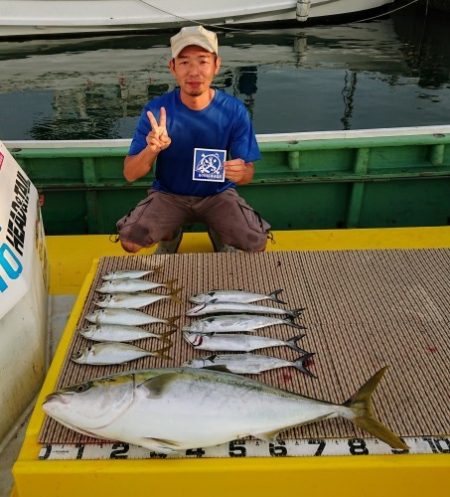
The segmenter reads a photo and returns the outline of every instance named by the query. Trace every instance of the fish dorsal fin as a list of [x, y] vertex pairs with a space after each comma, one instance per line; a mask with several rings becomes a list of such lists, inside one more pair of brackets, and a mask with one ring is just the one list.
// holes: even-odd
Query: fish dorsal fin
[[164, 373], [147, 380], [140, 385], [140, 388], [145, 388], [147, 391], [147, 396], [150, 398], [158, 398], [162, 395], [169, 384], [176, 380], [179, 376], [179, 374], [172, 372]]
[[266, 441], [270, 443], [274, 443], [277, 441], [277, 437], [279, 433], [279, 429], [275, 431], [267, 432], [263, 433], [251, 434], [255, 437], [262, 440]]

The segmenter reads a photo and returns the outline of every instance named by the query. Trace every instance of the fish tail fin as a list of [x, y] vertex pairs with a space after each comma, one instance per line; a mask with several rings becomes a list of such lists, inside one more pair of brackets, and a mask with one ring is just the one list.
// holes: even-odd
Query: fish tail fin
[[306, 353], [306, 354], [300, 357], [292, 363], [293, 366], [301, 372], [313, 377], [316, 378], [317, 376], [307, 369], [307, 364], [310, 359], [316, 354], [314, 353]]
[[293, 319], [301, 315], [305, 309], [304, 307], [296, 309], [286, 311], [286, 312], [290, 318], [291, 319]]
[[171, 300], [172, 300], [179, 304], [183, 304], [182, 303], [181, 299], [177, 296], [182, 290], [183, 288], [181, 287], [177, 289], [172, 289], [170, 296]]
[[288, 316], [287, 319], [284, 320], [284, 323], [289, 326], [295, 327], [295, 328], [303, 330], [307, 329], [305, 326], [298, 324], [293, 321], [294, 317], [292, 316]]
[[177, 282], [177, 279], [171, 279], [165, 283], [166, 287], [169, 291], [169, 294], [172, 294], [175, 290], [174, 284]]
[[380, 422], [373, 416], [371, 398], [373, 393], [388, 367], [386, 366], [377, 372], [367, 381], [359, 389], [352, 397], [342, 404], [352, 410], [353, 416], [351, 419], [356, 425], [388, 444], [393, 448], [407, 450], [408, 446], [394, 433]]
[[298, 346], [297, 342], [305, 336], [307, 336], [305, 334], [301, 334], [293, 337], [287, 340], [286, 343], [289, 347], [298, 352], [307, 355], [309, 351], [306, 351]]
[[278, 303], [285, 304], [287, 303], [278, 298], [279, 294], [284, 290], [281, 288], [272, 292], [268, 295], [270, 299]]
[[178, 316], [174, 316], [167, 318], [166, 323], [167, 324], [176, 328], [175, 323], [181, 316], [179, 314]]
[[167, 337], [169, 337], [177, 331], [177, 327], [166, 332], [160, 333], [159, 336], [160, 339], [169, 343], [172, 343], [170, 339]]
[[173, 360], [173, 358], [167, 354], [164, 353], [166, 352], [172, 348], [172, 344], [157, 350], [157, 351], [154, 352], [154, 355], [163, 359], [169, 360]]

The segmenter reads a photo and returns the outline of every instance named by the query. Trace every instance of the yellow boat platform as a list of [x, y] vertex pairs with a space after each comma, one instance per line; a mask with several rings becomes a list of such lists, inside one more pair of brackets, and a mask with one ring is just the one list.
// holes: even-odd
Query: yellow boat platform
[[[45, 397], [55, 389], [79, 320], [84, 308], [99, 266], [99, 257], [125, 255], [118, 245], [110, 242], [107, 236], [98, 235], [47, 237], [50, 266], [50, 290], [53, 295], [78, 294], [76, 301], [33, 412], [19, 456], [13, 469], [15, 484], [11, 497], [77, 497], [81, 495], [101, 497], [122, 497], [126, 495], [138, 495], [198, 497], [244, 495], [263, 497], [304, 493], [310, 497], [333, 495], [349, 497], [379, 497], [394, 496], [398, 497], [449, 496], [448, 484], [450, 472], [450, 419], [447, 414], [445, 429], [428, 440], [429, 450], [425, 453], [375, 455], [362, 451], [347, 455], [320, 455], [313, 439], [311, 455], [295, 457], [247, 457], [189, 458], [127, 457], [119, 444], [116, 451], [110, 451], [110, 458], [88, 459], [83, 457], [84, 445], [65, 448], [72, 456], [53, 459], [46, 454], [46, 446], [39, 442], [46, 417], [41, 407]], [[370, 251], [423, 250], [450, 249], [450, 227], [300, 231], [274, 233], [274, 243], [268, 242], [268, 253], [279, 251]], [[185, 235], [179, 253], [211, 252], [211, 245], [205, 233]], [[447, 361], [442, 370], [441, 384], [448, 389], [439, 394], [448, 412], [449, 382]], [[447, 292], [450, 287], [450, 274], [439, 276], [443, 281], [447, 279]], [[421, 358], [417, 358], [419, 375]], [[61, 446], [60, 455], [66, 450]]]

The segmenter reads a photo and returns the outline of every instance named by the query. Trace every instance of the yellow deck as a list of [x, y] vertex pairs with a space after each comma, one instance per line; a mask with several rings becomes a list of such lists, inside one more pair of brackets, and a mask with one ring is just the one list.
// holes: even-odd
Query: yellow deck
[[[122, 497], [126, 495], [182, 496], [187, 497], [249, 495], [261, 497], [304, 493], [310, 497], [330, 495], [377, 497], [386, 496], [448, 496], [448, 478], [450, 474], [450, 457], [445, 454], [387, 456], [268, 458], [236, 459], [72, 461], [38, 461], [40, 446], [36, 441], [45, 416], [40, 406], [46, 395], [53, 390], [78, 318], [95, 272], [95, 258], [106, 255], [124, 255], [119, 247], [109, 242], [107, 236], [84, 236], [80, 237], [48, 237], [48, 246], [51, 269], [51, 292], [55, 294], [78, 293], [78, 297], [44, 384], [28, 427], [22, 449], [13, 470], [16, 485], [12, 495], [22, 497], [69, 497], [74, 496]], [[322, 250], [420, 248], [450, 248], [450, 227], [331, 231], [281, 232], [275, 234], [275, 244], [269, 243], [268, 250]], [[209, 242], [205, 234], [190, 234], [185, 236], [181, 248], [181, 252], [211, 251]]]

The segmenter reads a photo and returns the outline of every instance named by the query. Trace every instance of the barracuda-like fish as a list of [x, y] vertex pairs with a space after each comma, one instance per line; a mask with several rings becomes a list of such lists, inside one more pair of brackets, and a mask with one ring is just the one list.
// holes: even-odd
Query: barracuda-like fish
[[109, 325], [106, 324], [102, 325], [91, 325], [78, 331], [84, 337], [91, 340], [99, 342], [128, 342], [148, 338], [155, 338], [164, 341], [171, 341], [167, 338], [174, 333], [175, 333], [176, 329], [171, 330], [163, 333], [153, 333], [136, 326], [118, 325], [111, 324]]
[[316, 377], [312, 372], [307, 369], [306, 365], [315, 353], [307, 353], [294, 361], [290, 361], [270, 356], [250, 353], [243, 353], [239, 354], [217, 354], [195, 358], [188, 361], [183, 364], [184, 367], [212, 369], [229, 373], [244, 374], [259, 374], [265, 371], [286, 367], [293, 367], [309, 376]]
[[190, 303], [199, 304], [213, 302], [230, 302], [251, 303], [263, 300], [271, 300], [283, 304], [287, 303], [278, 298], [278, 296], [284, 289], [279, 289], [267, 294], [261, 294], [249, 292], [242, 290], [214, 290], [204, 293], [195, 294], [189, 298]]
[[212, 301], [209, 303], [200, 304], [190, 309], [185, 314], [192, 317], [211, 314], [230, 313], [262, 314], [270, 314], [287, 315], [295, 318], [303, 312], [304, 308], [292, 310], [253, 304], [226, 302], [218, 302]]
[[194, 347], [198, 349], [216, 352], [249, 352], [265, 348], [282, 346], [291, 348], [296, 351], [303, 354], [308, 354], [308, 352], [298, 346], [297, 342], [306, 335], [295, 336], [286, 341], [268, 337], [254, 335], [238, 334], [199, 334], [183, 332], [183, 338]]
[[180, 318], [179, 316], [171, 317], [166, 319], [155, 317], [140, 311], [128, 309], [101, 309], [87, 315], [86, 318], [89, 322], [96, 324], [107, 324], [128, 325], [137, 326], [155, 323], [164, 323], [173, 326], [175, 321]]
[[110, 294], [144, 292], [158, 288], [167, 288], [170, 292], [174, 292], [173, 284], [176, 280], [172, 280], [166, 283], [160, 283], [137, 279], [119, 279], [105, 282], [98, 288], [95, 291], [99, 293]]
[[176, 295], [182, 290], [180, 289], [166, 295], [146, 293], [147, 292], [127, 293], [121, 293], [105, 295], [93, 303], [101, 308], [120, 309], [138, 309], [165, 299], [173, 300], [177, 303], [181, 304], [180, 299]]
[[158, 273], [161, 269], [159, 267], [149, 270], [120, 270], [108, 273], [102, 276], [102, 279], [106, 281], [120, 280], [141, 278], [147, 275], [152, 274]]
[[201, 447], [213, 446], [251, 435], [257, 438], [273, 442], [281, 430], [334, 417], [343, 417], [352, 421], [359, 427], [396, 449], [408, 449], [407, 445], [396, 435], [374, 417], [371, 408], [371, 396], [387, 368], [381, 369], [358, 390], [352, 397], [341, 405], [288, 392], [245, 377], [212, 371], [186, 368], [165, 368], [148, 370], [91, 380], [86, 383], [65, 388], [47, 396], [42, 408], [46, 413], [64, 426], [86, 435], [138, 445], [154, 451], [167, 453]]
[[203, 333], [219, 333], [242, 332], [252, 332], [265, 327], [279, 324], [283, 324], [294, 327], [298, 329], [305, 329], [305, 327], [294, 323], [290, 318], [286, 319], [270, 316], [250, 314], [233, 314], [229, 315], [223, 315], [206, 317], [192, 322], [182, 328], [183, 331]]
[[71, 358], [73, 362], [86, 365], [110, 365], [126, 363], [146, 356], [161, 357], [169, 360], [171, 358], [163, 353], [171, 348], [169, 346], [156, 351], [148, 351], [133, 345], [123, 343], [111, 342], [104, 342], [91, 345], [73, 354]]

